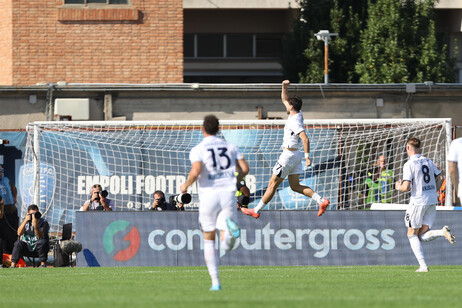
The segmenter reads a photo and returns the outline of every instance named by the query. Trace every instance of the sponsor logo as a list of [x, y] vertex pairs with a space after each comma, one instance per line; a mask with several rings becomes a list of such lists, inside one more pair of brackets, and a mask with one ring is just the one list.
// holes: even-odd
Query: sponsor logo
[[130, 229], [123, 239], [124, 241], [128, 241], [129, 243], [128, 247], [122, 250], [115, 252], [116, 248], [114, 244], [114, 238], [117, 233], [124, 231], [129, 228], [131, 222], [124, 220], [116, 220], [111, 223], [105, 230], [103, 237], [103, 245], [105, 250], [108, 255], [114, 254], [113, 259], [117, 261], [124, 262], [129, 260], [133, 258], [137, 253], [139, 249], [140, 245], [140, 237], [138, 229], [134, 226]]
[[[176, 194], [180, 193], [180, 186], [186, 181], [186, 177], [183, 175], [161, 175], [157, 176], [147, 175], [123, 175], [99, 176], [77, 176], [77, 193], [81, 195], [86, 195], [90, 193], [92, 185], [98, 183], [112, 195], [138, 195], [143, 194], [152, 195], [156, 190], [160, 190], [167, 194]], [[251, 193], [255, 193], [256, 189], [256, 176], [252, 175], [246, 175], [246, 184], [249, 188]], [[188, 191], [190, 194], [197, 194], [197, 183], [193, 184]], [[226, 174], [226, 176], [234, 176], [234, 172], [231, 174]]]
[[[44, 162], [40, 162], [40, 177], [39, 181], [40, 185], [40, 201], [38, 205], [42, 213], [45, 213], [50, 207], [53, 201], [56, 185], [56, 171], [54, 166]], [[28, 163], [21, 166], [19, 172], [20, 175], [19, 180], [19, 191], [23, 204], [32, 204], [36, 203], [34, 195], [34, 184], [35, 168], [33, 163]]]
[[[364, 249], [372, 251], [381, 249], [384, 250], [392, 250], [395, 246], [395, 240], [393, 239], [394, 229], [370, 229], [366, 230], [354, 229], [297, 229], [293, 230], [289, 229], [274, 229], [269, 222], [264, 228], [252, 230], [241, 229], [241, 236], [236, 243], [234, 249], [240, 248], [251, 251], [279, 249], [280, 250], [305, 250], [310, 248], [314, 250], [313, 256], [317, 258], [323, 258], [333, 251], [341, 249], [347, 249], [353, 251]], [[185, 249], [188, 250], [194, 250], [194, 243], [199, 243], [202, 238], [202, 232], [197, 229], [180, 230], [176, 229], [167, 231], [158, 229], [150, 232], [148, 239], [148, 243], [151, 249], [157, 251], [170, 250], [177, 251]], [[220, 251], [220, 255], [224, 256], [224, 251]]]

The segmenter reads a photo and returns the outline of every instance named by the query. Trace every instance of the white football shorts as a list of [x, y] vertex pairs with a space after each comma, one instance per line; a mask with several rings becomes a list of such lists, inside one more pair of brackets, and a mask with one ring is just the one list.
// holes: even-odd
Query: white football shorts
[[227, 230], [226, 218], [232, 218], [237, 224], [237, 213], [235, 191], [220, 190], [219, 188], [201, 188], [199, 195], [199, 200], [200, 204], [199, 209], [199, 223], [202, 231], [207, 232], [211, 232], [217, 229], [220, 230]]
[[283, 179], [292, 174], [303, 174], [302, 160], [304, 157], [303, 153], [299, 151], [294, 151], [284, 150], [279, 157], [278, 160], [273, 168], [273, 174]]
[[406, 227], [409, 227], [414, 229], [423, 227], [421, 225], [428, 225], [430, 230], [436, 218], [436, 205], [418, 205], [410, 204], [408, 209], [406, 210], [405, 219], [405, 223]]

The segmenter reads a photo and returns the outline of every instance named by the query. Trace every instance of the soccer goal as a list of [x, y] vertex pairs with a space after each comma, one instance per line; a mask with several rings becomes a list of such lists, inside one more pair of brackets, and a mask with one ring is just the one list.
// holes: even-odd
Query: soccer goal
[[[27, 126], [28, 137], [24, 163], [19, 182], [23, 214], [29, 204], [36, 203], [50, 223], [53, 230], [58, 230], [63, 223], [73, 222], [75, 214], [89, 197], [91, 186], [99, 182], [109, 193], [108, 198], [115, 200], [116, 210], [141, 211], [151, 207], [155, 190], [163, 190], [167, 197], [180, 193], [179, 188], [185, 181], [190, 168], [189, 151], [202, 140], [201, 121], [103, 122], [83, 122], [64, 121], [60, 122], [34, 122]], [[423, 144], [422, 153], [433, 160], [447, 176], [446, 155], [451, 138], [451, 119], [374, 119], [370, 120], [305, 120], [305, 126], [311, 145], [312, 166], [305, 169], [300, 178], [302, 183], [312, 188], [322, 196], [331, 199], [330, 209], [365, 209], [372, 203], [407, 203], [409, 194], [399, 193], [393, 189], [394, 182], [402, 176], [402, 168], [407, 158], [405, 147], [406, 140], [413, 135], [420, 138]], [[237, 145], [248, 161], [251, 169], [246, 181], [251, 193], [250, 208], [257, 204], [264, 192], [281, 149], [285, 120], [253, 120], [249, 121], [222, 121], [219, 136]], [[266, 209], [279, 210], [317, 209], [315, 201], [291, 191], [288, 181], [284, 181]], [[193, 209], [198, 207], [197, 185], [190, 188], [194, 200], [185, 208]], [[451, 194], [447, 191], [447, 205]]]

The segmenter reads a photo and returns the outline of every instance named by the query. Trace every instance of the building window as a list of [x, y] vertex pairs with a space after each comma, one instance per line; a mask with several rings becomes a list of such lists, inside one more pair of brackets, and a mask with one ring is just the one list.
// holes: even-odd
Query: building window
[[64, 0], [64, 4], [80, 4], [84, 5], [91, 4], [106, 4], [111, 5], [124, 4], [128, 4], [128, 1], [130, 0]]
[[195, 35], [189, 34], [185, 34], [184, 37], [184, 57], [196, 57], [195, 52], [195, 42], [194, 44], [195, 39]]
[[280, 57], [282, 53], [282, 37], [279, 35], [264, 34], [256, 36], [256, 57]]
[[282, 53], [282, 35], [278, 34], [184, 34], [184, 57], [187, 58], [279, 58]]
[[223, 52], [224, 48], [223, 41], [223, 35], [217, 34], [203, 34], [197, 36], [197, 57], [225, 57]]
[[253, 40], [254, 35], [244, 34], [227, 34], [226, 37], [227, 57], [254, 57]]

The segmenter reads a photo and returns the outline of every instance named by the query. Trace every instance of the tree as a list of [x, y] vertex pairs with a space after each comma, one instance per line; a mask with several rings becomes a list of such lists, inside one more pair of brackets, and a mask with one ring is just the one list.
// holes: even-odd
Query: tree
[[440, 42], [436, 39], [434, 15], [434, 0], [300, 0], [301, 9], [300, 20], [295, 21], [293, 33], [284, 42], [283, 65], [286, 78], [306, 83], [323, 83], [324, 55], [323, 42], [316, 39], [314, 34], [323, 29], [339, 33], [329, 44], [329, 81], [335, 83], [401, 83], [430, 81], [439, 82], [454, 82], [456, 77], [455, 60], [449, 56], [447, 45]]
[[454, 60], [449, 57], [447, 46], [443, 44], [438, 44], [436, 38], [434, 16], [434, 0], [428, 0], [419, 1], [413, 0], [380, 0], [375, 3], [370, 2], [368, 7], [369, 17], [366, 26], [361, 35], [361, 55], [356, 66], [356, 72], [359, 76], [359, 83], [402, 83], [432, 81], [437, 82], [454, 82], [456, 76]]
[[341, 34], [329, 43], [329, 80], [335, 82], [356, 82], [358, 78], [355, 74], [354, 67], [358, 57], [360, 38], [360, 32], [367, 17], [367, 0], [301, 0], [300, 4], [301, 8], [300, 20], [295, 21], [293, 34], [288, 37], [284, 44], [283, 65], [286, 77], [308, 83], [318, 83], [323, 82], [324, 74], [324, 49], [322, 41], [318, 41], [314, 35], [320, 30], [327, 30]]

